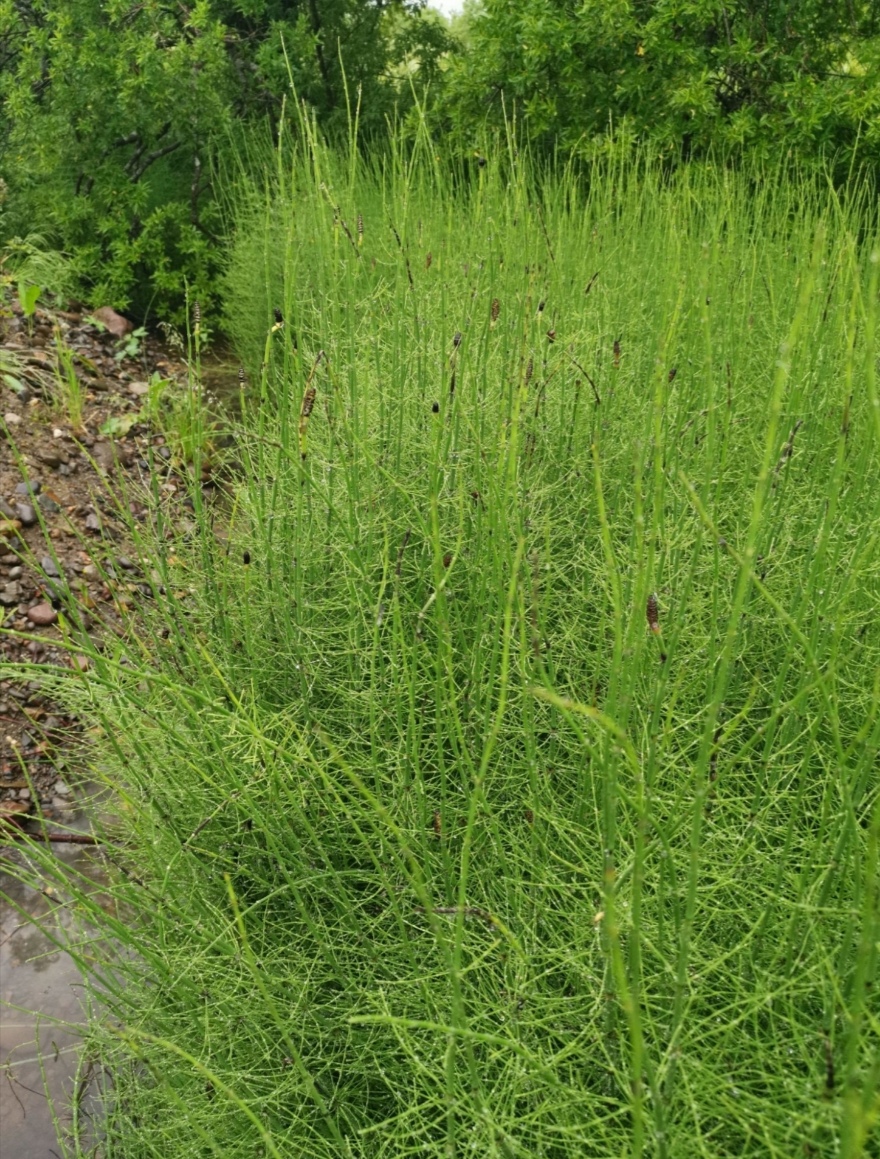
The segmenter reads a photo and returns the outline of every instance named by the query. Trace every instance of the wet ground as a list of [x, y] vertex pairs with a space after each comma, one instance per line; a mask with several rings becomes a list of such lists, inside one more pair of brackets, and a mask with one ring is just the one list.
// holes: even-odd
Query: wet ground
[[[73, 959], [52, 942], [50, 933], [68, 934], [72, 928], [72, 916], [50, 884], [42, 891], [22, 885], [10, 868], [27, 864], [27, 854], [20, 841], [0, 846], [0, 1151], [5, 1159], [56, 1159], [64, 1153], [57, 1139], [70, 1129], [72, 1097], [76, 1093], [81, 1115], [95, 1110], [95, 1094], [77, 1080], [81, 1048], [78, 1026], [84, 1021], [82, 980]], [[103, 879], [100, 855], [93, 847], [61, 846], [54, 848], [54, 856], [100, 886]], [[73, 813], [69, 828], [87, 832], [88, 826], [83, 810]], [[25, 914], [39, 920], [40, 926], [34, 925]]]

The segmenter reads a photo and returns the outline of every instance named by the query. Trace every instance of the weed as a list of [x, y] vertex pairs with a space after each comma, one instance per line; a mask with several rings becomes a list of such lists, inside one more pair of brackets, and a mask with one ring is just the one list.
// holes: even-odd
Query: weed
[[56, 360], [55, 375], [58, 405], [62, 414], [66, 417], [74, 431], [82, 431], [84, 396], [84, 390], [76, 372], [73, 352], [64, 340], [60, 328], [56, 325], [54, 329], [54, 340]]
[[143, 419], [156, 427], [162, 428], [163, 401], [168, 397], [168, 392], [174, 388], [173, 380], [164, 377], [155, 371], [149, 379], [148, 390], [144, 398], [144, 404], [142, 410]]
[[[74, 644], [92, 665], [64, 687], [100, 735], [92, 764], [125, 804], [106, 837], [115, 874], [100, 899], [75, 872], [60, 881], [87, 921], [108, 936], [70, 945], [90, 976], [97, 1006], [89, 1041], [108, 1073], [106, 1138], [113, 1156], [182, 1155], [600, 1157], [868, 1156], [876, 1123], [878, 1034], [871, 1004], [879, 932], [880, 566], [880, 409], [876, 384], [877, 221], [857, 186], [841, 198], [789, 174], [608, 164], [583, 185], [572, 172], [540, 176], [516, 155], [493, 155], [476, 188], [427, 150], [357, 164], [325, 150], [303, 125], [308, 146], [241, 204], [229, 268], [229, 318], [251, 380], [235, 442], [242, 472], [225, 508], [192, 489], [193, 523], [178, 534], [155, 499], [156, 541], [134, 526], [154, 560], [150, 604], [117, 642]], [[197, 391], [172, 395], [192, 421], [192, 451], [207, 429]], [[394, 221], [350, 243], [341, 221]], [[37, 848], [30, 855], [42, 873], [64, 873]], [[417, 235], [433, 265], [409, 260]], [[446, 391], [453, 333], [455, 395]]]
[[113, 356], [115, 360], [120, 361], [124, 359], [136, 359], [140, 354], [143, 340], [147, 333], [145, 327], [138, 327], [133, 330], [116, 344], [116, 348]]
[[138, 421], [138, 415], [111, 415], [103, 422], [99, 429], [102, 435], [113, 438], [125, 438]]
[[29, 319], [33, 317], [41, 291], [39, 285], [30, 285], [20, 281], [18, 288], [18, 295], [23, 314]]

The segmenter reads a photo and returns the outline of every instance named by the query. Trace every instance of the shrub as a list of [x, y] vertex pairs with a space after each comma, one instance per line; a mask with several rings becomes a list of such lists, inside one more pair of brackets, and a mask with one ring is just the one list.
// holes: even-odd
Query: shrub
[[192, 522], [175, 535], [157, 495], [151, 595], [137, 629], [100, 649], [83, 633], [92, 668], [69, 683], [95, 729], [94, 769], [124, 798], [117, 829], [106, 834], [114, 872], [106, 888], [67, 880], [92, 931], [70, 947], [96, 981], [90, 1057], [108, 1071], [101, 1145], [112, 1159], [271, 1155], [320, 1159], [665, 1157], [868, 1156], [878, 1101], [878, 1021], [870, 1015], [878, 928], [880, 684], [879, 414], [876, 373], [878, 246], [875, 204], [776, 172], [597, 165], [588, 186], [568, 173], [540, 183], [520, 158], [488, 155], [475, 183], [433, 153], [392, 151], [368, 170], [311, 145], [266, 175], [263, 219], [248, 202], [235, 237], [230, 306], [250, 371], [230, 501], [208, 506], [195, 485]]
[[453, 64], [450, 99], [445, 109], [449, 122], [465, 138], [487, 119], [497, 125], [516, 107], [531, 141], [545, 149], [584, 150], [611, 133], [655, 142], [669, 154], [743, 151], [769, 159], [784, 151], [799, 159], [835, 158], [842, 177], [853, 162], [880, 163], [880, 6], [867, 0], [810, 0], [769, 4], [759, 0], [701, 0], [685, 5], [646, 0], [630, 3], [570, 0], [488, 0], [468, 18], [469, 54]]
[[71, 257], [71, 271], [81, 293], [95, 303], [178, 319], [187, 290], [210, 310], [223, 257], [223, 226], [215, 195], [217, 162], [233, 141], [274, 119], [291, 82], [331, 134], [347, 125], [360, 100], [362, 127], [367, 133], [382, 125], [397, 103], [411, 100], [406, 60], [431, 74], [432, 62], [450, 43], [440, 27], [403, 0], [381, 6], [362, 0], [314, 0], [293, 6], [276, 0], [202, 0], [192, 6], [93, 0], [0, 0], [0, 80], [2, 169], [9, 191], [5, 236], [27, 233], [34, 223]]

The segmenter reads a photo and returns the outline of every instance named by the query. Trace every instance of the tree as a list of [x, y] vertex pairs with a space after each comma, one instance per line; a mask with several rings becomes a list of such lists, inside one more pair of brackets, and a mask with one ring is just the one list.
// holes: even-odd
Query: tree
[[838, 152], [847, 164], [859, 140], [860, 156], [880, 159], [880, 6], [873, 0], [485, 0], [481, 14], [471, 21], [469, 58], [454, 68], [449, 110], [461, 132], [483, 118], [496, 122], [516, 105], [524, 116], [528, 134], [540, 144], [578, 148], [622, 127], [642, 138], [649, 137], [670, 150], [704, 151], [711, 147], [745, 149], [770, 154], [787, 144], [801, 156]]
[[161, 0], [0, 0], [0, 173], [9, 187], [5, 229], [22, 233], [35, 222], [70, 254], [83, 292], [95, 300], [165, 315], [181, 307], [185, 281], [203, 301], [210, 297], [220, 258], [220, 219], [212, 180], [213, 162], [242, 127], [273, 123], [293, 79], [297, 97], [310, 104], [327, 133], [345, 131], [350, 107], [361, 101], [361, 125], [367, 134], [379, 128], [396, 104], [412, 99], [401, 64], [410, 59], [427, 76], [450, 41], [413, 0], [196, 0], [174, 4]]

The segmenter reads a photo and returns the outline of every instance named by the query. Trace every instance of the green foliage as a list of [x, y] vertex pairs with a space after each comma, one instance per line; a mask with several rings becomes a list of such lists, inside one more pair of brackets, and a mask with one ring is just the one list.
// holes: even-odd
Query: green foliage
[[114, 438], [125, 437], [136, 423], [137, 419], [137, 415], [110, 415], [102, 424], [99, 429], [101, 434], [107, 436]]
[[144, 400], [142, 412], [146, 421], [157, 427], [160, 425], [162, 412], [162, 402], [167, 390], [174, 385], [172, 380], [163, 377], [157, 372], [153, 372], [148, 383], [149, 388]]
[[115, 360], [120, 361], [124, 359], [134, 359], [139, 356], [141, 349], [141, 344], [146, 335], [146, 329], [143, 327], [138, 327], [133, 330], [124, 338], [118, 342], [114, 355]]
[[61, 413], [76, 432], [82, 430], [82, 424], [85, 390], [78, 377], [74, 362], [74, 353], [64, 340], [60, 327], [56, 325], [54, 331], [54, 340], [56, 359], [55, 375], [57, 403]]
[[34, 314], [40, 293], [40, 286], [19, 282], [18, 289], [18, 295], [20, 304], [23, 312], [26, 317], [30, 317]]
[[784, 149], [800, 157], [837, 154], [845, 167], [855, 157], [880, 161], [880, 6], [870, 0], [787, 0], [778, 4], [756, 0], [700, 0], [673, 4], [652, 0], [489, 0], [467, 22], [471, 49], [466, 59], [454, 63], [450, 116], [465, 137], [488, 118], [497, 124], [516, 107], [524, 118], [527, 137], [547, 147], [586, 148], [610, 134], [653, 140], [668, 151], [747, 150], [769, 158]]
[[[40, 846], [29, 852], [85, 920], [70, 949], [94, 983], [88, 1060], [105, 1080], [101, 1145], [105, 1159], [398, 1159], [649, 1159], [868, 1159], [877, 1122], [880, 1032], [874, 1012], [880, 919], [880, 624], [880, 410], [876, 372], [879, 252], [871, 190], [834, 194], [821, 177], [792, 183], [785, 170], [595, 163], [588, 185], [569, 170], [540, 182], [523, 156], [489, 154], [475, 183], [427, 148], [369, 167], [310, 145], [266, 174], [261, 214], [244, 204], [229, 270], [230, 311], [250, 374], [225, 501], [206, 502], [194, 449], [192, 515], [175, 531], [158, 488], [148, 520], [130, 522], [151, 594], [134, 623], [96, 643], [70, 612], [71, 647], [91, 660], [65, 687], [93, 728], [95, 777], [109, 782], [121, 816], [102, 836], [110, 880], [99, 888]], [[72, 1153], [89, 1154], [82, 1115], [72, 1115]], [[62, 682], [56, 665], [18, 674]], [[659, 610], [656, 634], [645, 620], [652, 592]]]
[[415, 102], [427, 90], [435, 135], [451, 134], [468, 152], [515, 114], [524, 142], [547, 154], [555, 149], [592, 154], [613, 142], [649, 141], [668, 158], [714, 151], [772, 157], [781, 149], [800, 159], [833, 161], [835, 178], [844, 178], [852, 165], [880, 163], [880, 6], [872, 0], [741, 0], [676, 3], [645, 0], [472, 0], [451, 25], [413, 0], [201, 0], [189, 6], [153, 0], [0, 0], [0, 174], [10, 189], [0, 236], [27, 235], [35, 225], [67, 258], [64, 280], [89, 301], [181, 321], [186, 294], [199, 299], [208, 317], [216, 303], [227, 235], [217, 185], [278, 119], [284, 96], [305, 102], [321, 133], [374, 142], [395, 118], [415, 137], [421, 115]]
[[25, 237], [11, 237], [0, 246], [0, 292], [16, 287], [21, 305], [26, 315], [32, 315], [40, 294], [46, 294], [55, 300], [62, 299], [71, 288], [72, 282], [70, 263], [66, 256], [54, 249], [44, 236], [31, 232]]
[[100, 5], [87, 0], [62, 4], [35, 2], [22, 9], [8, 5], [3, 26], [12, 59], [1, 86], [6, 102], [4, 172], [10, 188], [10, 227], [35, 218], [71, 255], [75, 278], [96, 303], [167, 311], [181, 294], [185, 277], [205, 295], [216, 267], [209, 233], [218, 224], [210, 206], [203, 205], [204, 180], [218, 136], [228, 124], [228, 107], [233, 94], [219, 25], [200, 4], [186, 18], [181, 10], [151, 2], [134, 7], [116, 0]]
[[91, 302], [179, 319], [187, 288], [209, 312], [222, 259], [222, 222], [213, 188], [218, 159], [234, 139], [277, 115], [292, 78], [298, 97], [310, 103], [323, 127], [332, 133], [347, 126], [360, 98], [362, 127], [369, 132], [382, 125], [397, 101], [410, 101], [407, 60], [431, 75], [432, 62], [450, 43], [437, 22], [423, 18], [410, 0], [374, 4], [364, 0], [200, 0], [192, 6], [122, 0], [0, 0], [0, 168], [10, 190], [3, 232], [25, 232], [35, 220], [71, 258], [73, 281]]

